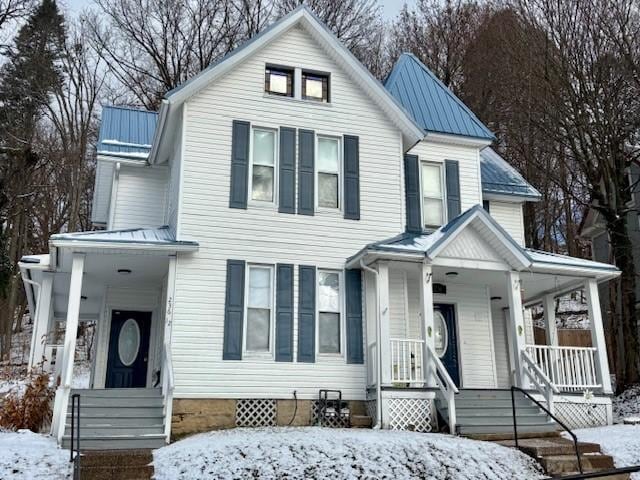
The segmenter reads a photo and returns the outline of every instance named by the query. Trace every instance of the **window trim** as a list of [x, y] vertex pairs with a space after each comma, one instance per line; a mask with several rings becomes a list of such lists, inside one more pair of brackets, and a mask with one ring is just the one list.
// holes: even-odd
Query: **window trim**
[[[310, 101], [318, 103], [328, 104], [331, 103], [331, 74], [327, 72], [323, 72], [305, 69], [301, 69], [301, 73], [300, 98], [306, 101]], [[318, 77], [321, 79], [326, 79], [326, 100], [324, 97], [324, 88], [323, 91], [323, 98], [318, 98], [314, 97], [305, 95], [306, 89], [305, 80], [305, 76]]]
[[[272, 207], [277, 208], [279, 199], [278, 196], [278, 183], [280, 136], [279, 128], [267, 127], [252, 124], [250, 130], [249, 153], [248, 191], [248, 204], [255, 206]], [[273, 197], [272, 201], [260, 200], [253, 199], [253, 182], [254, 154], [254, 130], [268, 131], [274, 133], [274, 160], [273, 167], [274, 171], [273, 188]], [[269, 165], [257, 164], [263, 166], [267, 166]]]
[[[276, 292], [275, 284], [276, 278], [275, 269], [275, 265], [271, 264], [253, 263], [246, 263], [246, 270], [244, 290], [245, 291], [244, 300], [242, 349], [243, 354], [242, 358], [248, 357], [273, 359], [275, 350], [274, 346], [275, 324]], [[268, 351], [259, 351], [247, 350], [247, 334], [249, 299], [249, 294], [250, 276], [251, 268], [256, 268], [269, 269], [271, 282], [270, 309], [269, 342], [269, 347]]]
[[[295, 98], [296, 85], [295, 84], [295, 68], [291, 67], [281, 66], [269, 64], [265, 64], [264, 73], [264, 93], [270, 95], [287, 98]], [[270, 90], [270, 78], [268, 75], [269, 70], [278, 71], [284, 73], [291, 76], [291, 89], [287, 93], [283, 93], [277, 92]], [[267, 84], [269, 85], [269, 89], [267, 89]]]
[[[314, 186], [315, 206], [316, 212], [343, 212], [343, 185], [344, 181], [343, 140], [341, 136], [325, 134], [320, 134], [316, 133], [315, 137], [314, 154]], [[319, 203], [319, 185], [318, 178], [320, 173], [333, 174], [338, 174], [338, 196], [337, 200], [338, 204], [337, 208], [321, 206]], [[318, 159], [319, 143], [320, 139], [336, 140], [338, 143], [338, 172], [322, 170], [318, 167]]]
[[[447, 223], [448, 219], [447, 205], [446, 200], [447, 196], [445, 170], [443, 162], [420, 160], [419, 176], [420, 184], [420, 192], [422, 227], [427, 229], [436, 228], [436, 229]], [[427, 225], [425, 220], [424, 203], [424, 198], [435, 199], [437, 198], [433, 196], [425, 196], [424, 192], [423, 169], [423, 165], [437, 166], [440, 171], [441, 191], [442, 213], [441, 225]]]
[[[316, 290], [315, 295], [316, 299], [315, 312], [316, 321], [315, 324], [315, 350], [316, 358], [344, 358], [346, 353], [346, 304], [344, 282], [344, 271], [342, 270], [327, 268], [317, 268], [315, 286]], [[321, 311], [319, 305], [319, 284], [320, 274], [323, 273], [333, 273], [338, 274], [339, 284], [339, 312], [328, 312], [331, 313], [339, 313], [339, 332], [340, 336], [339, 345], [340, 351], [337, 353], [320, 353], [320, 323], [319, 318]]]

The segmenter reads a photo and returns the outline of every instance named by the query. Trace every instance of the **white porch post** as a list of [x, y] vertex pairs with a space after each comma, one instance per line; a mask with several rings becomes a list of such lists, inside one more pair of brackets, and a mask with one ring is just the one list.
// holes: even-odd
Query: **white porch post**
[[544, 296], [543, 305], [544, 317], [547, 345], [552, 346], [558, 346], [558, 335], [556, 323], [555, 310], [555, 297], [551, 294]]
[[595, 279], [589, 279], [585, 281], [584, 287], [589, 314], [592, 344], [596, 349], [595, 356], [597, 373], [604, 393], [611, 394], [612, 392], [607, 354], [607, 350], [603, 326], [599, 297], [598, 286]]
[[30, 357], [29, 358], [29, 368], [30, 370], [38, 366], [43, 360], [45, 352], [45, 337], [49, 332], [50, 304], [51, 306], [53, 279], [53, 274], [49, 272], [43, 272], [42, 279], [37, 295], [36, 306], [33, 318], [33, 330]]
[[75, 349], [79, 318], [84, 265], [85, 255], [81, 253], [74, 253], [72, 259], [71, 276], [68, 297], [68, 302], [61, 377], [61, 381], [57, 391], [54, 406], [54, 417], [52, 425], [52, 434], [55, 434], [59, 442], [61, 441], [64, 433], [65, 423], [65, 419], [72, 380]]
[[164, 431], [167, 443], [170, 443], [170, 438], [172, 418], [172, 410], [174, 381], [171, 348], [171, 339], [173, 320], [175, 305], [175, 284], [177, 257], [173, 254], [169, 259], [166, 289], [165, 322], [164, 330], [163, 347], [164, 353], [162, 367], [163, 377], [162, 385], [164, 400], [164, 414], [165, 420]]
[[525, 330], [523, 310], [521, 295], [520, 277], [518, 272], [511, 271], [507, 273], [507, 289], [509, 309], [510, 333], [513, 352], [513, 363], [512, 367], [514, 368], [516, 385], [522, 388], [527, 388], [528, 383], [524, 377], [522, 362], [522, 353], [525, 349]]
[[382, 385], [391, 385], [391, 373], [390, 336], [389, 294], [389, 267], [388, 262], [380, 261], [378, 265], [379, 299], [379, 305], [380, 337], [379, 341], [380, 355], [380, 373]]
[[419, 267], [420, 271], [420, 277], [421, 281], [419, 290], [420, 294], [421, 316], [423, 324], [422, 327], [424, 344], [423, 361], [423, 369], [426, 386], [435, 387], [435, 380], [432, 376], [428, 374], [429, 370], [429, 362], [431, 357], [428, 354], [429, 348], [434, 349], [435, 342], [434, 331], [434, 323], [432, 266], [423, 262]]

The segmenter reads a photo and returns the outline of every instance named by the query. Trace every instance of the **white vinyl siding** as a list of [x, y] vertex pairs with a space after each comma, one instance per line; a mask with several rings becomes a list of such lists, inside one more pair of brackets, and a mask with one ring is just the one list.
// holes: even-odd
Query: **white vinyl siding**
[[168, 171], [167, 167], [140, 167], [121, 165], [117, 186], [115, 201], [115, 210], [113, 214], [113, 222], [109, 229], [121, 229], [147, 227], [157, 227], [165, 224], [165, 214], [167, 194]]
[[91, 220], [93, 224], [105, 225], [108, 223], [110, 202], [111, 202], [111, 194], [113, 181], [114, 163], [110, 161], [98, 160], [96, 165], [94, 191], [93, 198], [91, 216]]
[[525, 242], [524, 226], [522, 206], [522, 203], [508, 202], [490, 201], [490, 214], [513, 238], [519, 245], [524, 246]]
[[[345, 399], [365, 399], [366, 365], [347, 364], [344, 356], [323, 357], [314, 363], [276, 362], [270, 359], [244, 359], [240, 362], [222, 361], [226, 260], [230, 258], [256, 263], [286, 263], [294, 265], [294, 352], [297, 352], [298, 288], [298, 265], [314, 265], [323, 269], [342, 270], [346, 259], [372, 241], [396, 235], [404, 229], [401, 134], [352, 79], [345, 74], [303, 29], [295, 27], [188, 101], [183, 174], [183, 200], [180, 221], [181, 236], [198, 240], [200, 247], [198, 253], [178, 257], [176, 297], [172, 342], [177, 398], [291, 398], [295, 389], [301, 399], [316, 399], [319, 387], [341, 389]], [[361, 220], [346, 220], [338, 210], [320, 210], [313, 216], [282, 214], [273, 209], [249, 205], [246, 210], [229, 208], [232, 120], [243, 120], [262, 127], [277, 129], [282, 126], [312, 130], [318, 135], [341, 137], [346, 134], [359, 136]], [[331, 104], [295, 100], [264, 94], [264, 69], [266, 64], [294, 65], [313, 71], [331, 72]]]

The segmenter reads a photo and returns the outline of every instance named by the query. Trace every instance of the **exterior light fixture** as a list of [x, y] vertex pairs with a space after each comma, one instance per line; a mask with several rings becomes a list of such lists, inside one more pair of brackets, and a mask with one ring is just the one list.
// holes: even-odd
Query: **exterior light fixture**
[[502, 300], [502, 297], [500, 296], [493, 296], [489, 299], [492, 301], [497, 301]]
[[448, 277], [456, 277], [458, 276], [458, 272], [452, 271], [448, 272], [447, 271], [445, 275]]
[[125, 275], [131, 274], [132, 271], [129, 269], [123, 268], [124, 269], [119, 269], [116, 271], [120, 274]]

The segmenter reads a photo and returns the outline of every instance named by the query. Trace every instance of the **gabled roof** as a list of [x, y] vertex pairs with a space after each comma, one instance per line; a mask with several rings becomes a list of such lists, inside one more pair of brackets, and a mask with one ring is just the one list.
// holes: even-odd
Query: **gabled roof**
[[523, 197], [529, 200], [539, 200], [542, 196], [534, 187], [529, 184], [519, 172], [490, 147], [485, 147], [480, 153], [482, 191], [486, 194], [505, 195]]
[[372, 100], [402, 132], [405, 144], [410, 146], [421, 140], [424, 135], [420, 127], [404, 110], [384, 87], [335, 36], [323, 22], [306, 5], [301, 5], [256, 35], [239, 47], [186, 82], [166, 94], [160, 110], [158, 137], [151, 154], [151, 162], [165, 161], [157, 158], [158, 150], [162, 150], [165, 142], [170, 143], [170, 139], [163, 140], [163, 132], [172, 133], [169, 124], [173, 122], [179, 108], [185, 101], [205, 88], [212, 82], [232, 69], [255, 52], [269, 44], [295, 26], [300, 25], [328, 52], [332, 58]]
[[105, 231], [104, 230], [56, 234], [50, 237], [50, 242], [53, 247], [72, 246], [96, 246], [111, 247], [118, 246], [124, 248], [127, 246], [137, 247], [178, 249], [183, 250], [198, 250], [198, 243], [194, 241], [177, 241], [172, 231], [166, 226], [154, 228], [141, 228]]
[[107, 106], [102, 109], [101, 121], [97, 146], [97, 151], [99, 155], [122, 157], [140, 160], [147, 158], [151, 149], [157, 122], [158, 113], [149, 111], [123, 107]]
[[456, 95], [447, 87], [418, 59], [412, 54], [404, 53], [400, 57], [385, 82], [385, 87], [424, 130], [428, 132], [457, 135], [489, 140], [494, 140], [494, 135]]

